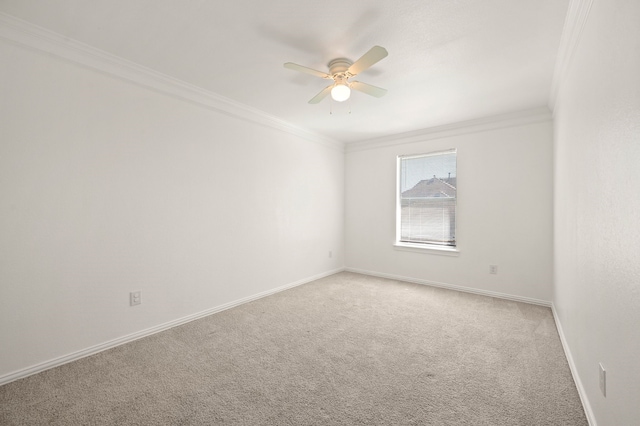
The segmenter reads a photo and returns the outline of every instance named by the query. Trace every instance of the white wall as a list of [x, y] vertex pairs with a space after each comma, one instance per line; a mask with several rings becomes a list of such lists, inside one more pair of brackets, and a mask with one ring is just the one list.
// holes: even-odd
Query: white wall
[[[0, 41], [0, 195], [0, 377], [133, 333], [282, 286], [332, 271], [343, 267], [344, 154], [341, 147], [324, 146], [284, 132], [199, 106], [38, 52]], [[142, 290], [142, 306], [129, 307], [129, 291]]]
[[[531, 300], [549, 302], [552, 292], [552, 123], [548, 120], [532, 124], [516, 125], [510, 119], [502, 123], [494, 123], [494, 127], [507, 126], [490, 130], [480, 126], [475, 132], [438, 137], [426, 134], [423, 141], [418, 135], [406, 140], [388, 141], [389, 146], [365, 145], [349, 149], [346, 156], [346, 268], [384, 276], [403, 277], [418, 281], [461, 287]], [[426, 153], [457, 147], [458, 199], [457, 236], [460, 256], [449, 256], [394, 249], [395, 227], [396, 159], [397, 155]], [[498, 275], [489, 275], [490, 264], [498, 265]]]
[[[640, 47], [640, 2], [624, 0], [594, 0], [568, 72], [561, 84], [555, 108], [555, 239], [554, 305], [585, 395], [598, 425], [640, 425]], [[606, 398], [599, 391], [598, 362], [602, 362], [607, 371], [607, 393]]]

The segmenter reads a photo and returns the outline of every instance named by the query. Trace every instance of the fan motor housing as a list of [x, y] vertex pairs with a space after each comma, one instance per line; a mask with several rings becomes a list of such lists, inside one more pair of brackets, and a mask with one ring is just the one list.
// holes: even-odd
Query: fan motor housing
[[329, 69], [331, 74], [345, 73], [348, 69], [353, 63], [351, 60], [344, 58], [338, 58], [331, 60], [328, 64]]

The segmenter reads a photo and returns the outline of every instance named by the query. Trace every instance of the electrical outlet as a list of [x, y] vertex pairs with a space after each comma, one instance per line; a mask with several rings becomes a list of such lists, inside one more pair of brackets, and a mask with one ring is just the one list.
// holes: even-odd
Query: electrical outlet
[[328, 253], [328, 257], [331, 258], [332, 258], [332, 251], [329, 251]]
[[497, 274], [498, 272], [498, 266], [496, 265], [489, 265], [489, 273], [492, 274]]
[[599, 363], [599, 386], [601, 391], [604, 397], [605, 396], [606, 398], [606, 371], [603, 366], [602, 363]]
[[140, 305], [141, 303], [141, 291], [130, 292], [130, 306]]

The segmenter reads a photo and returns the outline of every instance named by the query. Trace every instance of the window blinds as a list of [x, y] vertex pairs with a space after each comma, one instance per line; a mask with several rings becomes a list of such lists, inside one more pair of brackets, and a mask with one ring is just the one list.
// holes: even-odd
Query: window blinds
[[456, 247], [456, 211], [457, 189], [456, 150], [445, 151], [420, 155], [402, 156], [398, 158], [399, 179], [398, 204], [399, 219], [398, 228], [398, 241], [403, 242], [427, 244]]

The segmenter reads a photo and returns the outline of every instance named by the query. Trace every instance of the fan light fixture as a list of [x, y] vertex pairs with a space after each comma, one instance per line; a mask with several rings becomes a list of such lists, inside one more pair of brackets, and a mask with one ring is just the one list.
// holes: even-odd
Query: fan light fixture
[[334, 100], [338, 102], [342, 102], [349, 99], [351, 91], [347, 84], [341, 83], [337, 83], [331, 90], [331, 95]]

